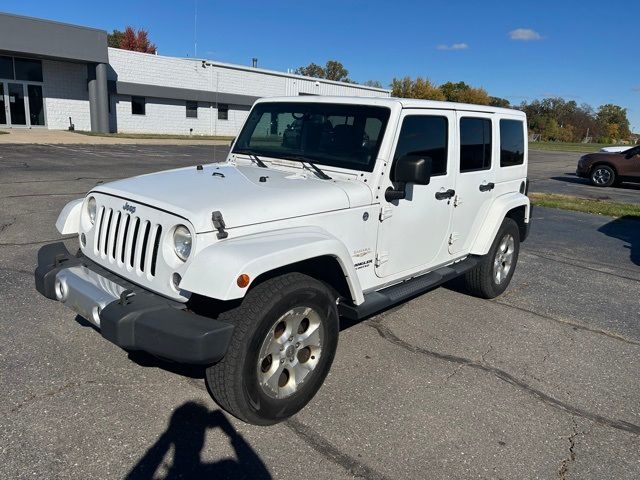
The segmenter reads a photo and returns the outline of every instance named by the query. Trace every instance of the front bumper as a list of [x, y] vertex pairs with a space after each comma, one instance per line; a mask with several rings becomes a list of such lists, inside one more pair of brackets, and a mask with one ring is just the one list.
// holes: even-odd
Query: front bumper
[[38, 253], [38, 265], [35, 272], [35, 288], [47, 298], [60, 301], [99, 328], [103, 337], [122, 348], [129, 350], [140, 350], [176, 362], [194, 364], [211, 364], [217, 362], [225, 355], [233, 330], [232, 324], [198, 315], [187, 310], [184, 304], [172, 301], [134, 285], [103, 268], [81, 255], [74, 256], [59, 242], [43, 246]]
[[588, 178], [589, 176], [589, 167], [585, 165], [579, 163], [577, 166], [576, 171], [576, 175], [579, 177], [584, 178]]

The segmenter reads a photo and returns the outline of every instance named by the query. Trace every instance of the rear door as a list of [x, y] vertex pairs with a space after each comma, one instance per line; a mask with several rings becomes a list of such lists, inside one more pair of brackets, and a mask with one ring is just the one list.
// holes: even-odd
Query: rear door
[[497, 127], [491, 114], [487, 114], [468, 112], [456, 112], [459, 139], [455, 165], [456, 173], [456, 193], [453, 203], [453, 214], [451, 232], [448, 241], [448, 250], [451, 255], [465, 254], [469, 251], [474, 239], [488, 212], [494, 197], [495, 179], [495, 148], [497, 137]]

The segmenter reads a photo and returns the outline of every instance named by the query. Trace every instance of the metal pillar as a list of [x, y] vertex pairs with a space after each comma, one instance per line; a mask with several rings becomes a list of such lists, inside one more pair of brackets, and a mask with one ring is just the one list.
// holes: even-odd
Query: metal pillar
[[107, 64], [103, 63], [97, 64], [88, 64], [88, 88], [90, 108], [91, 131], [101, 133], [109, 133], [108, 89], [107, 88]]

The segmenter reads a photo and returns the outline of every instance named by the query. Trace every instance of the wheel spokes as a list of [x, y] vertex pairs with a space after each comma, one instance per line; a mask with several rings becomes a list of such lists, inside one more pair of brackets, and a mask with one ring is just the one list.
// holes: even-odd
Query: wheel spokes
[[305, 379], [316, 368], [322, 350], [323, 338], [322, 320], [320, 316], [312, 307], [296, 307], [289, 310], [276, 321], [268, 332], [260, 349], [258, 361], [258, 382], [268, 395], [279, 399], [284, 398], [296, 392]]

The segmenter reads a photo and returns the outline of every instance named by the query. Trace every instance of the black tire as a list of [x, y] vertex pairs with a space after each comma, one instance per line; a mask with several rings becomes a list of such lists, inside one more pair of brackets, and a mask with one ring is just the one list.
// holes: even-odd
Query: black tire
[[[337, 346], [339, 327], [338, 313], [335, 298], [324, 284], [306, 275], [298, 273], [290, 273], [267, 280], [251, 289], [238, 307], [221, 315], [219, 319], [235, 323], [235, 329], [227, 352], [223, 360], [206, 369], [206, 378], [212, 398], [225, 410], [243, 421], [258, 425], [270, 425], [282, 421], [298, 412], [312, 399], [321, 386], [331, 366]], [[261, 386], [258, 369], [266, 363], [258, 358], [264, 342], [273, 342], [271, 335], [279, 328], [276, 322], [293, 309], [301, 307], [312, 308], [320, 320], [321, 350], [316, 364], [295, 392], [284, 398], [275, 398], [266, 391], [267, 387]], [[296, 351], [294, 356], [282, 361], [284, 370], [294, 361], [303, 362]], [[270, 370], [272, 360], [277, 368], [280, 361], [272, 358], [267, 364]], [[292, 378], [287, 370], [287, 386]], [[311, 355], [306, 361], [317, 358]]]
[[[464, 279], [467, 290], [472, 294], [479, 297], [489, 299], [497, 297], [505, 291], [510, 282], [516, 267], [519, 253], [520, 241], [518, 224], [511, 218], [505, 218], [488, 253], [482, 259], [478, 265], [464, 275]], [[501, 247], [503, 240], [509, 236], [513, 239], [513, 250], [511, 254], [511, 260], [508, 272], [498, 281], [494, 267], [494, 263], [497, 259], [498, 255], [503, 254]], [[502, 268], [504, 269], [504, 263], [501, 261]]]
[[595, 165], [592, 169], [590, 176], [590, 180], [592, 185], [599, 187], [609, 187], [613, 185], [618, 182], [615, 170], [611, 167], [607, 165]]

